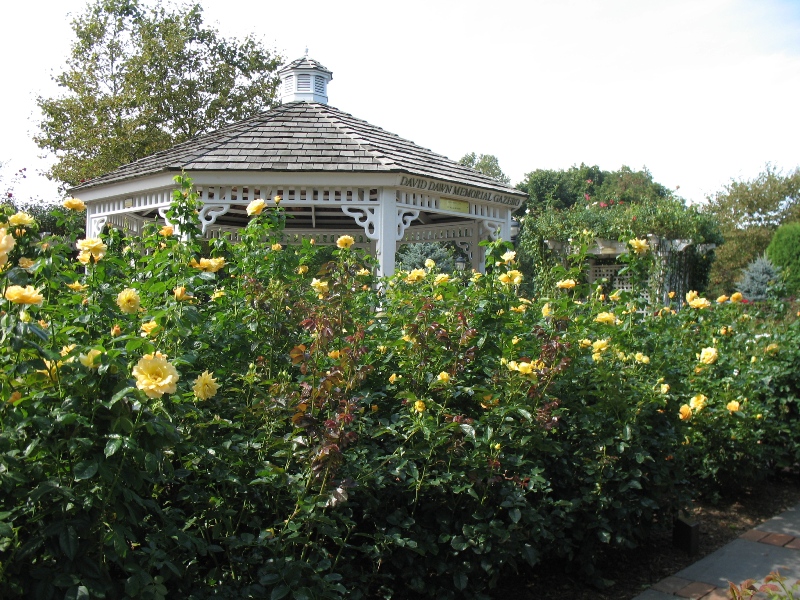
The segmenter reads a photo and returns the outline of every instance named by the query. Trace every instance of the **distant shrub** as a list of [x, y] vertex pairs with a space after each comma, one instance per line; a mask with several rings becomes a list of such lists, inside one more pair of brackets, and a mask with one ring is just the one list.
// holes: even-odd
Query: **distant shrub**
[[742, 279], [737, 284], [737, 288], [748, 300], [755, 301], [765, 300], [768, 296], [770, 291], [780, 283], [780, 271], [765, 254], [757, 258], [747, 266], [743, 273]]
[[766, 251], [767, 255], [774, 265], [780, 267], [788, 294], [796, 295], [800, 289], [800, 221], [782, 224], [776, 231]]

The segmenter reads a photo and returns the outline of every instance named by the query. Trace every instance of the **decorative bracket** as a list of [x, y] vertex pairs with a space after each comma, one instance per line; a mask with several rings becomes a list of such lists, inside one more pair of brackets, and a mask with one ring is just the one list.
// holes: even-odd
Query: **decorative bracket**
[[471, 250], [471, 243], [464, 241], [456, 241], [456, 246], [460, 249], [467, 255], [471, 261], [473, 257], [473, 253]]
[[205, 234], [208, 226], [214, 224], [219, 216], [227, 213], [230, 208], [230, 204], [205, 204], [199, 213], [199, 217], [202, 227], [202, 233]]
[[403, 208], [397, 208], [397, 214], [398, 218], [397, 225], [397, 235], [396, 240], [400, 242], [403, 238], [406, 230], [419, 215], [420, 211], [418, 210], [411, 210]]
[[377, 240], [378, 236], [377, 225], [375, 219], [375, 208], [355, 208], [348, 206], [342, 206], [342, 211], [355, 220], [357, 224], [363, 228], [367, 237], [371, 240]]
[[491, 241], [497, 241], [500, 236], [499, 232], [501, 228], [501, 223], [494, 221], [487, 220], [483, 220], [481, 223], [481, 229], [483, 233], [491, 239]]
[[99, 237], [108, 220], [108, 216], [101, 216], [97, 217], [93, 217], [91, 220], [91, 228], [90, 237]]

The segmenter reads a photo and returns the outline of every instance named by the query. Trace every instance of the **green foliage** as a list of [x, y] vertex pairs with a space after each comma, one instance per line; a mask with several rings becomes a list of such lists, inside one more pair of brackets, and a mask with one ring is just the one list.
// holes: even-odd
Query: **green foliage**
[[509, 184], [510, 178], [504, 174], [499, 165], [498, 159], [493, 155], [488, 155], [482, 154], [478, 156], [473, 152], [465, 155], [459, 160], [459, 163], [474, 169], [504, 184]]
[[272, 105], [277, 83], [274, 73], [282, 60], [250, 36], [241, 41], [221, 37], [217, 31], [203, 24], [200, 4], [168, 9], [158, 5], [150, 8], [135, 0], [95, 0], [72, 23], [75, 38], [65, 71], [55, 78], [66, 93], [56, 98], [38, 98], [37, 103], [43, 114], [39, 133], [34, 138], [39, 147], [55, 153], [58, 159], [48, 176], [68, 186], [72, 186], [231, 122], [248, 117]]
[[39, 238], [40, 226], [4, 207], [0, 237], [4, 267], [0, 275], [0, 587], [2, 598], [263, 598], [484, 597], [503, 576], [557, 559], [591, 574], [602, 550], [634, 547], [684, 507], [699, 484], [710, 493], [798, 462], [800, 326], [793, 305], [695, 299], [688, 305], [649, 306], [643, 293], [654, 258], [648, 251], [624, 256], [635, 290], [606, 294], [581, 283], [590, 236], [581, 237], [572, 261], [553, 270], [561, 284], [552, 295], [534, 301], [520, 294], [525, 281], [509, 243], [484, 243], [492, 271], [488, 275], [448, 274], [438, 266], [398, 274], [376, 286], [373, 260], [341, 240], [338, 248], [323, 250], [312, 244], [282, 245], [286, 213], [272, 204], [251, 218], [235, 243], [225, 237], [204, 245], [195, 240], [197, 198], [187, 177], [178, 177], [169, 216], [181, 231], [149, 226], [136, 238], [111, 229], [98, 240], [77, 240], [83, 213], [59, 211], [68, 235]]
[[751, 301], [756, 301], [765, 300], [770, 294], [780, 283], [781, 275], [779, 270], [765, 254], [758, 257], [744, 269], [741, 280], [737, 281], [737, 290], [743, 294], [745, 298]]
[[734, 288], [734, 282], [740, 278], [742, 270], [765, 251], [777, 228], [784, 222], [795, 221], [800, 218], [800, 168], [785, 175], [780, 171], [768, 164], [763, 172], [753, 179], [745, 181], [732, 181], [709, 199], [704, 211], [716, 220], [719, 224], [725, 243], [716, 250], [716, 260], [710, 276], [710, 287], [717, 293], [727, 292]]
[[448, 245], [434, 242], [430, 243], [406, 244], [399, 249], [396, 256], [397, 268], [409, 271], [413, 269], [425, 267], [425, 261], [429, 259], [433, 260], [442, 272], [452, 273], [455, 269], [454, 256], [453, 248]]
[[800, 290], [800, 222], [783, 223], [776, 231], [766, 251], [767, 255], [776, 266], [780, 267], [786, 286], [787, 293], [797, 295]]
[[529, 192], [526, 214], [521, 219], [523, 225], [520, 246], [526, 273], [530, 273], [538, 290], [548, 290], [553, 282], [547, 279], [548, 267], [555, 258], [546, 245], [545, 240], [565, 242], [586, 230], [594, 237], [626, 241], [634, 237], [644, 238], [651, 234], [670, 240], [687, 240], [691, 242], [686, 263], [680, 267], [688, 277], [690, 288], [704, 289], [712, 258], [696, 248], [702, 244], [717, 244], [722, 242], [715, 220], [692, 206], [686, 206], [685, 201], [654, 181], [648, 171], [635, 172], [625, 167], [614, 173], [583, 165], [564, 171], [539, 170], [529, 174], [521, 188]]
[[530, 199], [528, 205], [532, 210], [551, 209], [566, 209], [582, 201], [595, 203], [603, 208], [620, 204], [631, 203], [673, 197], [668, 189], [652, 180], [652, 175], [646, 170], [636, 172], [625, 166], [614, 172], [603, 171], [597, 166], [588, 166], [582, 163], [579, 167], [574, 166], [567, 170], [557, 171], [540, 169], [527, 174], [519, 188], [529, 194]]
[[[14, 189], [16, 184], [22, 179], [26, 178], [27, 169], [23, 168], [12, 176], [11, 180], [7, 183], [6, 188], [0, 195], [0, 207], [6, 206], [12, 213], [23, 211], [34, 217], [41, 231], [57, 235], [66, 235], [66, 230], [63, 223], [59, 223], [59, 217], [60, 211], [56, 204], [48, 203], [34, 203], [18, 197]], [[0, 177], [0, 186], [3, 181]]]

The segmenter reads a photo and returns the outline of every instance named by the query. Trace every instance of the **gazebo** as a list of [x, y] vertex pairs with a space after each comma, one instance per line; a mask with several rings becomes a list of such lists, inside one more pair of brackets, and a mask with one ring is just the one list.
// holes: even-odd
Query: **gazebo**
[[203, 205], [199, 214], [205, 238], [216, 238], [227, 232], [234, 238], [247, 221], [246, 206], [252, 200], [280, 195], [287, 214], [286, 243], [291, 243], [311, 237], [319, 244], [331, 244], [342, 234], [352, 235], [359, 246], [369, 249], [378, 258], [381, 277], [394, 273], [395, 255], [400, 244], [452, 241], [470, 257], [473, 269], [482, 270], [484, 254], [477, 244], [484, 239], [510, 239], [512, 215], [528, 195], [440, 155], [328, 105], [327, 88], [333, 73], [307, 55], [281, 68], [280, 106], [126, 165], [70, 190], [87, 204], [86, 236], [96, 236], [107, 224], [136, 233], [149, 221], [165, 222], [175, 174], [184, 171], [192, 178]]

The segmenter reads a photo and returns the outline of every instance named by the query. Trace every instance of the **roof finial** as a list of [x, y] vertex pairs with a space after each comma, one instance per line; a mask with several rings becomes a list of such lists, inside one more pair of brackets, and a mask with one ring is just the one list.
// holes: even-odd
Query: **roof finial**
[[306, 45], [305, 52], [305, 56], [307, 59], [308, 55], [309, 51], [308, 52], [308, 48]]

